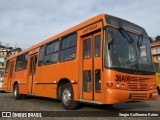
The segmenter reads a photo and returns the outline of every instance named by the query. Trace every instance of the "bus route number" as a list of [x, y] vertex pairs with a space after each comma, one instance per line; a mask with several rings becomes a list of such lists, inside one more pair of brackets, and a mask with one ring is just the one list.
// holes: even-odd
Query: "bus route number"
[[120, 75], [115, 75], [115, 81], [116, 81], [119, 82], [117, 81], [122, 82], [130, 82], [130, 76]]

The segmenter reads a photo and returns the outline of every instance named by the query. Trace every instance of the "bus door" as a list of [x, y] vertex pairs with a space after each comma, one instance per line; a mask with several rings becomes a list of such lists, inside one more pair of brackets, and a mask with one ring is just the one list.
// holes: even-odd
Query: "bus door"
[[83, 40], [83, 63], [82, 67], [83, 79], [82, 88], [83, 92], [82, 96], [84, 100], [93, 100], [98, 101], [100, 100], [101, 92], [101, 77], [102, 71], [101, 73], [102, 67], [102, 48], [101, 35], [101, 31], [94, 33], [90, 35], [84, 37]]
[[14, 61], [10, 62], [10, 63], [9, 67], [10, 65], [9, 69], [9, 73], [7, 87], [7, 91], [10, 91], [11, 89], [11, 82], [13, 78], [14, 65]]
[[30, 62], [29, 73], [28, 86], [28, 93], [33, 94], [34, 94], [34, 85], [36, 73], [36, 69], [37, 63], [38, 54], [37, 53], [32, 55], [31, 54], [29, 61]]

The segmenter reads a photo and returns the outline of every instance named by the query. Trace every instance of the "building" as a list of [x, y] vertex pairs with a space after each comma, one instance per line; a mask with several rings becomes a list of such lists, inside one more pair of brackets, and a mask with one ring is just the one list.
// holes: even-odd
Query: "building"
[[151, 48], [152, 58], [153, 62], [155, 62], [160, 63], [160, 41], [153, 41], [151, 44]]
[[11, 47], [7, 47], [2, 45], [0, 45], [0, 69], [3, 68], [4, 68], [6, 60], [9, 56], [16, 54], [21, 51], [21, 48], [15, 48], [15, 49]]

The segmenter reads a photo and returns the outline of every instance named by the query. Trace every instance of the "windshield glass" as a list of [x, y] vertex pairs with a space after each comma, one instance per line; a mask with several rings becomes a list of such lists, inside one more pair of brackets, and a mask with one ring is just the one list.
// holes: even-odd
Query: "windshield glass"
[[135, 34], [130, 32], [128, 32], [122, 29], [118, 29], [110, 27], [109, 27], [105, 30], [107, 31], [106, 36], [107, 34], [106, 50], [108, 50], [108, 52], [106, 52], [106, 62], [107, 66], [112, 67], [119, 68], [132, 69], [146, 71], [153, 71], [153, 67], [151, 59], [150, 44], [150, 40], [140, 35]]
[[110, 24], [121, 27], [126, 28], [131, 30], [136, 31], [143, 34], [144, 35], [148, 36], [145, 30], [143, 30], [145, 29], [132, 23], [128, 21], [124, 20], [122, 20], [122, 19], [107, 15], [106, 17], [106, 21]]

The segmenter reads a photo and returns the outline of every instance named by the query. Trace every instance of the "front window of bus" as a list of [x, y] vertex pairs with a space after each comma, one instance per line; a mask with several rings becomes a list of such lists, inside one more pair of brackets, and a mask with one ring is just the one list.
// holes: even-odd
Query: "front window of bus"
[[144, 37], [141, 35], [136, 34], [126, 31], [123, 29], [119, 29], [111, 27], [107, 27], [109, 28], [106, 28], [106, 34], [107, 38], [106, 43], [106, 65], [109, 67], [117, 68], [130, 69], [146, 71], [153, 71], [152, 63], [151, 59], [150, 46], [150, 41], [149, 39]]

